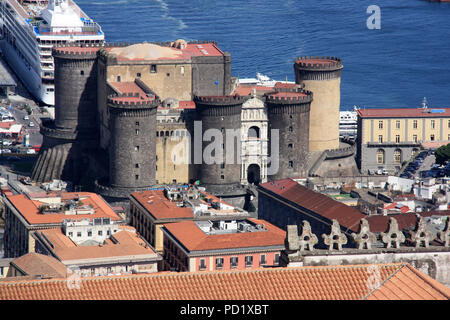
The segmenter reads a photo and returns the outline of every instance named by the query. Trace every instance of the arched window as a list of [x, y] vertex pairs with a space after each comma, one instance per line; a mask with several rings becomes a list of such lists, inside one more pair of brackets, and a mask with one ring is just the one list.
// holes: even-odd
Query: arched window
[[402, 153], [400, 149], [396, 149], [394, 152], [394, 162], [395, 164], [399, 164], [401, 163], [401, 159]]
[[378, 149], [377, 152], [377, 164], [384, 164], [385, 162], [385, 151], [382, 149]]
[[260, 131], [259, 127], [255, 126], [253, 126], [249, 128], [248, 133], [248, 138], [251, 139], [259, 139], [260, 137]]

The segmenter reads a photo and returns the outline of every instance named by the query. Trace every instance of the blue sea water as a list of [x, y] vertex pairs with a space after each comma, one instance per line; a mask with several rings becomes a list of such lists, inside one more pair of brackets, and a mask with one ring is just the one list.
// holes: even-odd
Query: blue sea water
[[[280, 0], [276, 1], [256, 0], [243, 1], [233, 0], [193, 0], [189, 1], [165, 0], [76, 0], [77, 4], [92, 18], [101, 25], [108, 42], [172, 41], [181, 38], [188, 40], [216, 40], [223, 51], [231, 52], [232, 59], [232, 75], [242, 77], [255, 77], [257, 71], [278, 80], [294, 81], [293, 61], [295, 57], [306, 55], [336, 56], [342, 58], [344, 66], [341, 87], [341, 110], [350, 109], [355, 105], [362, 107], [420, 107], [423, 97], [427, 98], [430, 107], [450, 107], [450, 3], [432, 3], [422, 0]], [[381, 29], [369, 30], [365, 24], [370, 15], [366, 10], [372, 4], [381, 8]]]

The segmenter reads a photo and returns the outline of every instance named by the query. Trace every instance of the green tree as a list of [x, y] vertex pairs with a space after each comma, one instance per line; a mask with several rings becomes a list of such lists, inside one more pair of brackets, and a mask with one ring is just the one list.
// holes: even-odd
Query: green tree
[[443, 165], [446, 161], [450, 160], [450, 143], [442, 146], [435, 150], [436, 163]]

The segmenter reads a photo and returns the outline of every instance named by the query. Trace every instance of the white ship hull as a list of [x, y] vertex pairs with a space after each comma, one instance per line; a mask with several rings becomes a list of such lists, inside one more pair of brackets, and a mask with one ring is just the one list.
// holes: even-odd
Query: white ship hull
[[18, 55], [16, 50], [6, 41], [0, 41], [0, 45], [5, 59], [18, 78], [20, 79], [26, 88], [32, 96], [41, 102], [48, 105], [54, 105], [54, 92], [47, 92], [47, 86], [44, 84], [42, 84], [42, 78], [32, 69], [27, 68], [21, 59]]
[[20, 4], [15, 0], [0, 0], [0, 31], [1, 37], [0, 44], [6, 61], [33, 97], [38, 101], [44, 104], [53, 106], [55, 102], [54, 91], [54, 64], [50, 49], [56, 44], [73, 43], [83, 44], [104, 43], [104, 35], [100, 27], [93, 21], [71, 0], [48, 0], [48, 6], [44, 6], [39, 2], [29, 2]]

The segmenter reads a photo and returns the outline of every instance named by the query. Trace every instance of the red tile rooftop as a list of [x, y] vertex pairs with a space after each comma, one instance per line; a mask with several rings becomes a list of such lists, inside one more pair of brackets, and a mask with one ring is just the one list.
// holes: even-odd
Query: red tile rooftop
[[330, 220], [334, 219], [338, 220], [339, 224], [351, 231], [358, 232], [360, 219], [366, 217], [366, 216], [356, 209], [348, 206], [329, 197], [318, 192], [313, 191], [299, 184], [292, 179], [288, 178], [272, 182], [267, 182], [259, 185], [259, 189], [270, 191], [278, 195], [282, 198], [294, 203], [308, 210], [310, 210]]
[[91, 218], [100, 218], [102, 217], [109, 218], [114, 221], [118, 221], [122, 220], [118, 214], [98, 195], [94, 193], [84, 192], [64, 192], [60, 194], [63, 201], [71, 199], [80, 198], [83, 204], [89, 205], [94, 208], [94, 214], [84, 215], [86, 214], [81, 214], [67, 215], [63, 213], [55, 213], [43, 214], [39, 213], [39, 207], [45, 203], [38, 200], [32, 200], [23, 194], [15, 195], [11, 195], [6, 197], [25, 220], [31, 225], [40, 224], [61, 224], [64, 219], [82, 220], [88, 217]]
[[277, 82], [274, 86], [274, 88], [296, 88], [298, 85], [295, 83], [289, 83], [281, 82]]
[[[420, 108], [372, 108], [368, 109], [361, 109], [357, 110], [358, 115], [363, 118], [394, 118], [417, 117], [450, 117], [450, 108], [430, 108], [426, 109]], [[433, 112], [430, 110], [443, 110], [443, 112]]]
[[169, 200], [166, 197], [163, 190], [149, 190], [147, 191], [141, 191], [132, 193], [131, 196], [133, 198], [139, 203], [153, 216], [158, 220], [161, 219], [170, 219], [189, 218], [193, 218], [193, 211], [189, 208], [178, 207], [175, 202]]
[[[186, 273], [177, 273], [165, 272], [143, 275], [106, 276], [102, 277], [84, 277], [80, 279], [80, 290], [69, 289], [66, 279], [34, 280], [6, 279], [0, 282], [0, 300], [34, 300], [38, 299], [51, 300], [212, 300], [375, 300], [450, 300], [450, 289], [409, 265], [404, 263], [389, 264], [303, 267], [204, 272]], [[373, 276], [368, 270], [369, 266], [379, 269], [380, 283], [373, 290], [367, 285]]]
[[[149, 190], [145, 191], [141, 191], [133, 193], [130, 195], [140, 204], [157, 220], [162, 219], [181, 219], [188, 218], [192, 219], [194, 216], [193, 211], [191, 207], [181, 207], [177, 206], [176, 202], [169, 200], [165, 195], [163, 190]], [[219, 198], [205, 192], [198, 192], [205, 196], [205, 200], [210, 198], [217, 202], [219, 202], [229, 206], [231, 205]], [[220, 210], [224, 213], [227, 213], [227, 210]]]
[[302, 92], [274, 92], [272, 93], [268, 93], [268, 95], [272, 97], [289, 98], [305, 97], [308, 96], [306, 93]]
[[264, 224], [267, 231], [248, 232], [242, 232], [227, 234], [207, 234], [202, 231], [194, 221], [184, 221], [165, 225], [165, 227], [171, 235], [190, 251], [222, 250], [255, 247], [278, 246], [284, 246], [284, 241], [286, 236], [286, 232], [264, 220], [252, 219], [247, 219], [253, 222], [260, 225]]
[[110, 85], [116, 89], [122, 94], [136, 93], [140, 95], [138, 96], [144, 98], [146, 97], [146, 93], [142, 90], [142, 88], [137, 85], [136, 82], [132, 81], [133, 82], [109, 82]]
[[263, 94], [268, 92], [272, 92], [274, 90], [273, 87], [264, 86], [258, 85], [242, 85], [242, 84], [238, 86], [237, 87], [233, 93], [233, 94], [237, 94], [241, 96], [246, 96], [251, 94], [253, 90], [256, 90], [257, 95], [258, 94]]
[[115, 47], [117, 48], [106, 47], [106, 50], [112, 54], [116, 54], [119, 61], [165, 60], [189, 60], [193, 57], [204, 56], [223, 56], [224, 53], [213, 43], [204, 43], [200, 44], [188, 43], [185, 49], [180, 49], [173, 47], [163, 46], [159, 46], [155, 44], [145, 43], [141, 43], [139, 44], [131, 45], [127, 47]]

